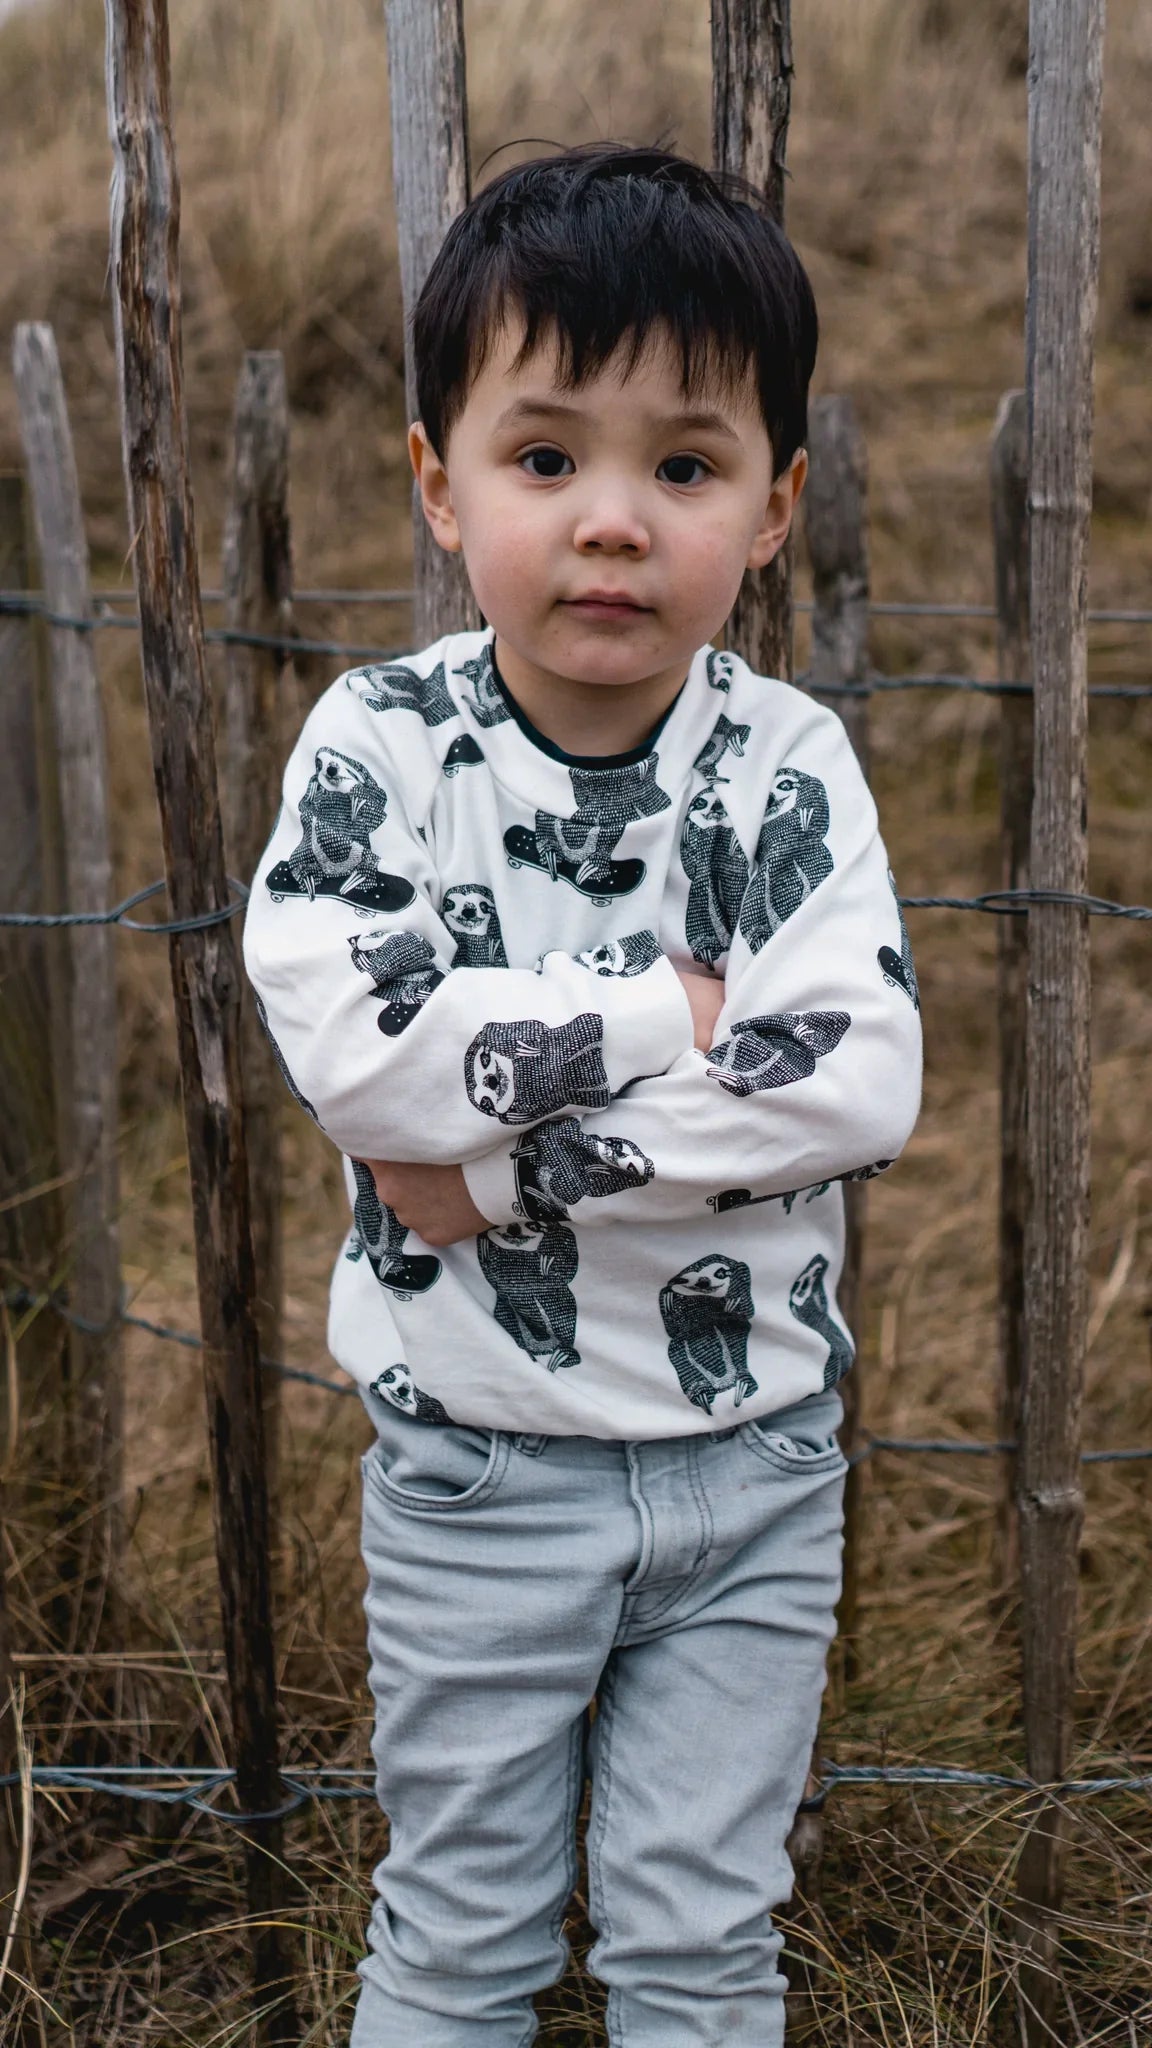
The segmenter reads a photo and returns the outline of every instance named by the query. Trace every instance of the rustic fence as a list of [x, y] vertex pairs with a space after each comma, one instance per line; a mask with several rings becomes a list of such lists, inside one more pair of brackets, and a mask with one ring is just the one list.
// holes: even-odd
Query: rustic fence
[[[302, 707], [294, 664], [299, 657], [385, 658], [476, 618], [457, 562], [433, 549], [416, 505], [414, 591], [294, 591], [287, 503], [287, 399], [278, 355], [245, 357], [236, 402], [222, 591], [201, 593], [187, 473], [165, 0], [108, 0], [109, 115], [114, 153], [112, 248], [124, 453], [137, 612], [92, 589], [62, 379], [50, 328], [21, 326], [13, 347], [27, 479], [0, 478], [0, 858], [13, 901], [0, 918], [3, 1088], [20, 1109], [3, 1142], [10, 1185], [47, 1199], [10, 1205], [9, 1263], [49, 1281], [7, 1291], [3, 1311], [19, 1389], [58, 1374], [64, 1455], [82, 1483], [65, 1544], [70, 1641], [116, 1641], [115, 1571], [122, 1542], [120, 1331], [127, 1325], [202, 1351], [235, 1768], [129, 1771], [111, 1764], [31, 1768], [14, 1751], [15, 1709], [0, 1716], [0, 1881], [12, 1917], [1, 1969], [26, 1956], [30, 1789], [35, 1782], [192, 1805], [240, 1828], [245, 1843], [259, 2042], [281, 2048], [298, 2040], [283, 1822], [305, 1799], [371, 1796], [370, 1772], [281, 1769], [273, 1650], [272, 1569], [279, 1383], [293, 1377], [344, 1395], [350, 1388], [281, 1362], [280, 1079], [242, 987], [232, 921], [246, 893], [225, 871], [250, 877], [276, 808], [278, 767]], [[1019, 1615], [1027, 1774], [838, 1764], [819, 1756], [792, 1843], [804, 1883], [816, 1885], [823, 1799], [836, 1786], [887, 1781], [1018, 1788], [1033, 1802], [1017, 1888], [1024, 2038], [1051, 2038], [1068, 1799], [1149, 1785], [1136, 1777], [1070, 1781], [1081, 1463], [1152, 1457], [1152, 1447], [1082, 1449], [1079, 1414], [1085, 1345], [1088, 1159], [1088, 915], [1151, 919], [1152, 911], [1087, 895], [1084, 808], [1089, 698], [1152, 696], [1152, 685], [1087, 685], [1085, 580], [1091, 435], [1091, 350], [1097, 270], [1101, 0], [1032, 0], [1027, 392], [1005, 396], [992, 439], [993, 608], [870, 602], [864, 443], [847, 398], [813, 403], [804, 530], [813, 575], [811, 666], [797, 683], [838, 704], [866, 773], [870, 697], [891, 689], [975, 690], [1000, 697], [1002, 888], [970, 898], [902, 898], [1001, 916], [1000, 1436], [994, 1442], [892, 1439], [866, 1428], [861, 1367], [846, 1381], [847, 1529], [841, 1640], [849, 1669], [856, 1657], [861, 1467], [876, 1454], [996, 1456], [1002, 1460], [995, 1596]], [[114, 925], [168, 936], [192, 1191], [201, 1333], [173, 1329], [132, 1314], [122, 1304], [118, 1240]], [[409, 312], [448, 221], [468, 195], [460, 0], [387, 0], [401, 288]], [[753, 178], [781, 214], [792, 61], [788, 0], [713, 0], [714, 160]], [[114, 906], [95, 632], [138, 630], [164, 846], [165, 878]], [[975, 610], [997, 621], [999, 679], [874, 673], [868, 654], [870, 615]], [[742, 589], [728, 639], [761, 672], [792, 676], [791, 552]], [[296, 629], [294, 602], [333, 599], [414, 605], [413, 629], [391, 648], [309, 639]], [[849, 1185], [841, 1306], [854, 1332], [862, 1327], [867, 1188]], [[205, 642], [225, 645], [225, 771], [218, 785]], [[0, 1573], [0, 1699], [12, 1704], [11, 1669]], [[41, 587], [30, 588], [25, 491], [35, 529]], [[163, 891], [171, 914], [153, 923], [130, 913]], [[223, 604], [224, 625], [205, 632], [201, 597]], [[38, 674], [30, 627], [40, 618], [48, 656]], [[208, 1803], [225, 1784], [235, 1787], [235, 1810]], [[1095, 615], [1152, 624], [1152, 611]], [[36, 756], [35, 779], [4, 766]]]

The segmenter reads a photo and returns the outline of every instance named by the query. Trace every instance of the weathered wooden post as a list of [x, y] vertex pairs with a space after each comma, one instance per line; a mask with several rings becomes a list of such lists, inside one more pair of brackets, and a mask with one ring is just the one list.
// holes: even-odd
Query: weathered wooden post
[[[463, 0], [385, 0], [392, 151], [402, 301], [405, 319], [405, 386], [409, 420], [418, 418], [410, 324], [421, 288], [450, 223], [467, 202], [470, 192]], [[439, 548], [425, 522], [418, 492], [413, 490], [413, 647], [420, 648], [447, 632], [477, 627], [480, 617], [467, 580], [462, 555], [449, 555]]]
[[[857, 686], [860, 696], [837, 696], [833, 705], [842, 717], [865, 776], [869, 768], [867, 679], [869, 575], [866, 521], [867, 461], [863, 437], [851, 398], [830, 395], [812, 401], [808, 437], [811, 468], [803, 502], [806, 538], [812, 567], [814, 597], [809, 688], [819, 696], [822, 685]], [[861, 1448], [862, 1408], [863, 1262], [867, 1183], [849, 1182], [844, 1185], [845, 1256], [837, 1303], [858, 1346], [856, 1363], [840, 1388], [845, 1410], [840, 1442], [850, 1460]], [[857, 1658], [856, 1629], [857, 1619], [862, 1465], [852, 1464], [845, 1485], [844, 1582], [838, 1618], [845, 1678], [854, 1676]]]
[[[35, 1985], [35, 1953], [26, 1901], [31, 1845], [25, 1834], [32, 1817], [24, 1814], [20, 1782], [0, 1788], [0, 2009], [5, 2017], [3, 2040], [13, 2048], [35, 2048], [43, 2039], [32, 2010], [32, 2000], [21, 1988]], [[18, 1736], [19, 1699], [13, 1673], [5, 1574], [4, 1486], [0, 1479], [0, 1777], [18, 1776], [20, 1747]], [[0, 1310], [0, 1336], [7, 1338], [7, 1313]]]
[[[1091, 503], [1092, 365], [1098, 269], [1103, 0], [1030, 0], [1027, 381], [1029, 425], [1030, 637], [1034, 686], [1034, 796], [1030, 853], [1030, 887], [1082, 893], [1087, 881], [1086, 567]], [[1024, 1720], [1029, 1774], [1041, 1782], [1057, 1781], [1067, 1770], [1073, 1736], [1078, 1545], [1083, 1509], [1080, 1468], [1080, 1415], [1086, 1333], [1090, 1102], [1088, 918], [1079, 907], [1050, 904], [1030, 909], [1027, 1063], [1029, 1202], [1024, 1248], [1025, 1348], [1018, 1481], [1021, 1557]], [[1021, 1977], [1022, 2023], [1029, 2043], [1059, 2032], [1056, 1926], [1066, 1861], [1062, 1810], [1047, 1804], [1037, 1811], [1017, 1873], [1028, 1945]]]
[[[108, 107], [114, 158], [111, 242], [124, 461], [140, 622], [143, 670], [172, 918], [221, 920], [171, 935], [170, 952], [193, 1208], [223, 1627], [241, 1809], [274, 1815], [284, 1799], [279, 1763], [259, 1346], [240, 1089], [240, 970], [224, 864], [183, 401], [178, 266], [179, 192], [171, 133], [169, 36], [165, 0], [106, 0]], [[295, 1944], [287, 1927], [292, 1882], [283, 1861], [283, 1821], [273, 1818], [248, 1825], [244, 1833], [253, 1949], [257, 2040], [263, 2048], [289, 2048], [298, 2038], [293, 1987]]]
[[[60, 984], [65, 998], [52, 1024], [59, 1037], [56, 1057], [59, 1156], [69, 1176], [67, 1282], [70, 1306], [88, 1327], [69, 1326], [64, 1459], [79, 1506], [69, 1565], [78, 1602], [72, 1637], [83, 1648], [93, 1647], [107, 1613], [122, 1543], [123, 1386], [121, 1365], [118, 1142], [119, 1096], [116, 1008], [115, 932], [109, 925], [90, 925], [54, 934], [53, 943], [64, 957]], [[91, 634], [48, 623], [49, 699], [58, 790], [63, 897], [68, 911], [99, 912], [113, 901], [103, 716]], [[91, 617], [87, 547], [72, 440], [55, 338], [49, 326], [20, 323], [14, 332], [13, 361], [45, 598], [50, 611], [81, 618]]]
[[[292, 635], [292, 567], [288, 505], [288, 406], [282, 354], [270, 351], [246, 353], [236, 395], [229, 501], [223, 540], [223, 581], [227, 629], [285, 639]], [[285, 693], [296, 710], [292, 657], [280, 649], [230, 644], [226, 645], [225, 738], [222, 791], [229, 872], [249, 885], [277, 813], [287, 728]], [[275, 1359], [281, 1357], [283, 1305], [281, 1110], [285, 1091], [249, 987], [241, 998], [242, 1075], [253, 1244], [257, 1285], [256, 1316], [262, 1355]], [[273, 1517], [278, 1496], [280, 1379], [265, 1372], [263, 1397], [266, 1464]]]
[[[1028, 929], [1024, 916], [1006, 915], [997, 922], [1000, 1071], [999, 1320], [999, 1435], [1003, 1441], [1018, 1442], [1024, 1334], [1024, 1233], [1027, 1208], [1026, 1073]], [[1024, 392], [1005, 393], [998, 410], [991, 450], [992, 519], [998, 634], [998, 671], [1001, 681], [1026, 684], [1030, 678], [1028, 603], [1027, 408]], [[1026, 694], [1001, 697], [999, 729], [1001, 883], [1006, 889], [1027, 887], [1032, 802], [1032, 705]], [[1014, 1453], [1000, 1465], [993, 1600], [997, 1612], [1015, 1603], [1019, 1564], [1015, 1502], [1017, 1463]]]
[[[58, 954], [53, 933], [0, 927], [0, 1201], [0, 1250], [6, 1286], [22, 1286], [37, 1294], [54, 1286], [63, 1236], [51, 1014], [58, 1005]], [[32, 619], [13, 613], [0, 618], [0, 910], [39, 914], [59, 909], [58, 821], [47, 696]], [[22, 1439], [18, 1481], [14, 1487], [24, 1508], [38, 1498], [37, 1515], [56, 1521], [62, 1468], [60, 1414], [66, 1336], [63, 1323], [48, 1310], [13, 1309], [18, 1417], [0, 1402], [0, 1438], [10, 1463], [14, 1447], [8, 1437], [18, 1424]], [[24, 477], [0, 474], [0, 588], [29, 589], [29, 530]], [[71, 1619], [54, 1599], [62, 1647]]]
[[[790, 0], [711, 0], [712, 81], [712, 151], [715, 168], [741, 175], [763, 192], [773, 217], [783, 224], [785, 161], [793, 68]], [[793, 664], [792, 539], [765, 569], [746, 573], [727, 629], [726, 644], [743, 656], [757, 673], [791, 680]]]

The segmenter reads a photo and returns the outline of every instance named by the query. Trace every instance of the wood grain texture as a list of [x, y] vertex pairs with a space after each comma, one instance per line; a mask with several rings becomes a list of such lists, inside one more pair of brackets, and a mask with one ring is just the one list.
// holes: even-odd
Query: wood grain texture
[[[761, 191], [774, 218], [783, 225], [786, 151], [793, 71], [790, 0], [711, 0], [712, 75], [712, 155], [715, 168], [741, 175]], [[757, 673], [790, 680], [793, 670], [792, 539], [764, 570], [746, 572], [725, 633], [724, 643], [741, 655]]]
[[[118, 1169], [119, 1077], [114, 928], [107, 926], [76, 927], [52, 936], [61, 958], [63, 1002], [55, 1019], [59, 1158], [73, 1178], [66, 1191], [67, 1229], [64, 1266], [70, 1306], [96, 1329], [69, 1328], [64, 1414], [67, 1465], [77, 1507], [67, 1567], [79, 1601], [70, 1636], [78, 1647], [92, 1648], [115, 1626], [112, 1587], [122, 1548], [123, 1418]], [[62, 898], [70, 911], [99, 911], [113, 902], [105, 733], [93, 638], [79, 630], [47, 626], [51, 738], [58, 795]], [[55, 337], [47, 325], [21, 323], [14, 332], [13, 367], [45, 598], [49, 609], [84, 618], [91, 616], [88, 555], [72, 439]]]
[[[1026, 1062], [1028, 931], [1026, 919], [1011, 915], [997, 920], [1000, 1088], [999, 1269], [999, 1437], [1005, 1441], [1018, 1442], [1024, 1342], [1024, 1238], [1027, 1197]], [[1025, 392], [1015, 391], [1002, 398], [992, 439], [990, 473], [999, 678], [1005, 682], [1030, 680], [1027, 409]], [[999, 704], [999, 744], [1001, 885], [1007, 888], [1027, 887], [1032, 804], [1033, 709], [1029, 697], [1004, 696]], [[1016, 1512], [1017, 1461], [1014, 1455], [1003, 1459], [998, 1475], [997, 1529], [992, 1606], [999, 1617], [1016, 1604], [1019, 1552]]]
[[[46, 1185], [59, 1177], [56, 1063], [51, 1018], [62, 1010], [61, 950], [51, 932], [0, 927], [0, 1198], [10, 1205], [0, 1211], [0, 1257], [7, 1284], [44, 1292], [56, 1284], [64, 1232], [62, 1191]], [[40, 630], [28, 616], [0, 615], [0, 903], [7, 910], [36, 914], [60, 908], [58, 824], [46, 670]], [[13, 1517], [37, 1526], [44, 1539], [44, 1564], [32, 1574], [32, 1596], [50, 1610], [61, 1641], [66, 1643], [71, 1622], [52, 1543], [63, 1473], [62, 1395], [67, 1357], [66, 1327], [49, 1311], [13, 1311], [10, 1327], [15, 1347], [17, 1405], [0, 1401], [0, 1446], [9, 1469]], [[21, 590], [31, 588], [31, 523], [23, 474], [0, 475], [0, 587]], [[32, 1188], [46, 1188], [36, 1198], [13, 1204], [12, 1197]]]
[[[387, 0], [386, 14], [393, 176], [405, 334], [405, 382], [409, 420], [419, 418], [410, 321], [425, 279], [452, 219], [467, 204], [470, 188], [463, 15], [462, 0]], [[467, 578], [462, 555], [445, 553], [435, 542], [425, 520], [417, 489], [413, 491], [413, 645], [417, 650], [444, 634], [479, 626], [480, 618]]]
[[[292, 636], [292, 563], [288, 503], [289, 421], [283, 358], [278, 351], [246, 353], [234, 406], [231, 472], [222, 553], [226, 627], [234, 631], [286, 638]], [[271, 648], [230, 645], [226, 649], [223, 789], [228, 872], [249, 886], [279, 809], [283, 761], [300, 719], [292, 656]], [[283, 1350], [283, 1173], [280, 1125], [286, 1090], [248, 985], [241, 995], [241, 1060], [251, 1222], [257, 1289], [255, 1307], [262, 1356], [278, 1360]], [[262, 1375], [266, 1468], [273, 1522], [278, 1491], [281, 1380], [267, 1371]]]
[[[1087, 881], [1086, 569], [1091, 495], [1092, 351], [1097, 297], [1103, 0], [1033, 0], [1030, 8], [1027, 377], [1029, 425], [1030, 637], [1035, 692], [1034, 787], [1030, 857], [1032, 887], [1083, 892]], [[1023, 1258], [1026, 1331], [1019, 1468], [1024, 1715], [1028, 1769], [1038, 1780], [1057, 1780], [1066, 1770], [1073, 1740], [1078, 1546], [1083, 1513], [1079, 1453], [1087, 1304], [1086, 1271], [1089, 1177], [1089, 947], [1087, 914], [1073, 907], [1046, 906], [1030, 912], [1027, 1072], [1030, 1199]], [[1057, 2022], [1056, 1932], [1050, 1915], [1060, 1904], [1065, 1857], [1064, 1822], [1054, 1808], [1038, 1815], [1018, 1868], [1034, 1960], [1023, 1972], [1021, 1989], [1040, 2017], [1025, 2024], [1031, 2038]]]
[[[113, 154], [111, 246], [124, 465], [140, 623], [143, 673], [171, 912], [176, 919], [210, 912], [227, 902], [211, 703], [206, 674], [182, 381], [178, 260], [179, 193], [171, 132], [169, 36], [165, 0], [106, 0], [108, 107]], [[272, 1811], [281, 1805], [258, 1336], [240, 1088], [240, 974], [234, 924], [228, 922], [172, 937], [169, 946], [191, 1184], [224, 1644], [228, 1671], [239, 1801], [244, 1810]], [[293, 1888], [283, 1864], [283, 1824], [273, 1820], [244, 1830], [255, 1981], [255, 2038], [262, 2048], [286, 2048], [298, 2039], [292, 1990], [295, 1946], [286, 1927]]]
[[[817, 696], [822, 684], [864, 684], [869, 672], [868, 643], [869, 567], [867, 537], [867, 453], [852, 399], [828, 395], [812, 402], [809, 426], [810, 474], [802, 502], [805, 535], [813, 577], [812, 649], [808, 685]], [[840, 1442], [850, 1459], [859, 1449], [863, 1415], [862, 1361], [864, 1257], [867, 1183], [845, 1183], [845, 1257], [836, 1299], [857, 1346], [857, 1361], [840, 1388], [845, 1410]], [[853, 1464], [845, 1483], [844, 1579], [838, 1618], [840, 1653], [845, 1680], [855, 1675], [863, 1464]], [[868, 698], [833, 700], [866, 776], [869, 768]]]

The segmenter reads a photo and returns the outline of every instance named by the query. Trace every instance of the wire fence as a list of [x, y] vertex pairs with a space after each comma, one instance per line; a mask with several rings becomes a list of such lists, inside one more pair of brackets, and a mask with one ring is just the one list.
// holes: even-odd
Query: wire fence
[[[211, 927], [226, 921], [243, 909], [249, 898], [248, 887], [231, 876], [228, 880], [236, 896], [226, 905], [178, 920], [150, 921], [133, 920], [127, 912], [166, 889], [165, 880], [152, 882], [108, 910], [88, 912], [32, 913], [22, 912], [0, 912], [0, 927], [47, 929], [99, 925], [120, 925], [129, 930], [153, 934], [177, 934]], [[1030, 906], [1057, 905], [1083, 909], [1087, 914], [1141, 921], [1152, 921], [1152, 906], [1118, 904], [1089, 894], [1043, 889], [999, 889], [972, 898], [904, 896], [898, 898], [902, 908], [941, 908], [998, 914], [1025, 914]]]
[[[943, 673], [918, 673], [896, 676], [874, 673], [858, 682], [812, 684], [808, 671], [795, 679], [821, 697], [866, 699], [877, 693], [915, 689], [948, 690], [994, 696], [1032, 696], [1034, 686], [1024, 681], [982, 679]], [[207, 643], [261, 648], [289, 655], [347, 656], [355, 660], [388, 663], [411, 651], [406, 645], [385, 648], [338, 641], [309, 639], [296, 634], [269, 635], [228, 628], [204, 628], [204, 638]], [[55, 611], [37, 594], [0, 591], [0, 614], [38, 617], [50, 625], [85, 633], [106, 629], [138, 630], [138, 616], [107, 613], [80, 614]], [[995, 616], [994, 608], [954, 606], [914, 606], [877, 604], [868, 609], [879, 616]], [[312, 592], [297, 593], [298, 600], [396, 603], [409, 599], [410, 592]], [[1089, 683], [1090, 699], [1134, 700], [1152, 697], [1152, 682], [1131, 684]], [[1138, 624], [1152, 623], [1152, 613], [1133, 610], [1088, 614], [1099, 622]], [[220, 600], [222, 593], [204, 592], [204, 598]]]
[[[287, 1795], [278, 1807], [262, 1811], [244, 1811], [211, 1804], [212, 1795], [235, 1782], [236, 1772], [226, 1768], [187, 1766], [74, 1766], [36, 1765], [0, 1776], [0, 1787], [89, 1792], [141, 1804], [180, 1805], [236, 1828], [282, 1820], [311, 1803], [375, 1799], [375, 1771], [368, 1767], [318, 1766], [285, 1769], [280, 1776]], [[1024, 1795], [1031, 1810], [1039, 1803], [1057, 1804], [1069, 1798], [1148, 1794], [1152, 1789], [1152, 1774], [1063, 1780], [1047, 1785], [1023, 1775], [920, 1763], [888, 1766], [840, 1764], [822, 1758], [817, 1788], [800, 1803], [799, 1813], [822, 1812], [831, 1793], [842, 1788], [937, 1786]]]
[[[284, 1802], [268, 1811], [241, 1811], [214, 1804], [214, 1797], [237, 1780], [231, 1768], [176, 1766], [32, 1766], [0, 1776], [0, 1787], [95, 1793], [137, 1803], [183, 1806], [236, 1828], [281, 1821], [310, 1803], [375, 1798], [372, 1769], [312, 1767], [283, 1770]], [[1064, 1780], [1047, 1786], [1023, 1775], [932, 1765], [854, 1765], [822, 1760], [819, 1783], [798, 1811], [821, 1812], [832, 1792], [845, 1788], [935, 1786], [1010, 1793], [1036, 1802], [1152, 1791], [1152, 1774]], [[40, 929], [115, 924], [132, 931], [171, 935], [209, 928], [235, 917], [249, 899], [246, 885], [229, 876], [230, 902], [186, 919], [139, 920], [129, 913], [167, 889], [163, 879], [146, 885], [106, 911], [0, 914], [0, 926]], [[1002, 915], [1027, 914], [1030, 907], [1056, 904], [1080, 909], [1090, 915], [1150, 922], [1152, 908], [1058, 890], [1000, 889], [972, 897], [901, 896], [903, 909], [937, 908]], [[907, 689], [956, 690], [991, 696], [1032, 696], [1031, 684], [944, 674], [875, 675], [856, 683], [815, 685], [815, 695], [846, 698]], [[864, 1429], [848, 1463], [855, 1467], [879, 1455], [999, 1457], [1015, 1453], [1015, 1441], [895, 1437]], [[392, 661], [406, 650], [210, 628], [204, 638], [213, 643], [376, 661]], [[101, 609], [88, 616], [56, 612], [35, 594], [1, 591], [0, 614], [41, 617], [46, 624], [81, 632], [138, 628], [138, 618]], [[87, 1335], [103, 1335], [106, 1328], [72, 1311], [65, 1295], [10, 1288], [3, 1296], [5, 1310], [33, 1315], [47, 1308]], [[994, 606], [877, 602], [868, 608], [876, 616], [996, 619]], [[296, 602], [393, 605], [411, 601], [410, 590], [315, 590], [295, 592]], [[188, 1349], [203, 1349], [201, 1336], [134, 1313], [121, 1304], [114, 1322]], [[279, 1360], [261, 1357], [265, 1372], [342, 1397], [358, 1397], [358, 1388]], [[1081, 1451], [1083, 1465], [1151, 1461], [1152, 1445]], [[1152, 625], [1152, 610], [1111, 609], [1089, 612], [1091, 623]], [[1090, 697], [1128, 699], [1152, 697], [1152, 684], [1090, 684]], [[93, 602], [102, 607], [131, 600], [127, 593], [99, 592]], [[203, 591], [206, 602], [222, 602], [223, 592]]]
[[[10, 1288], [3, 1296], [4, 1307], [22, 1314], [48, 1309], [87, 1335], [102, 1336], [114, 1325], [139, 1329], [162, 1340], [194, 1349], [203, 1349], [203, 1340], [194, 1332], [176, 1329], [130, 1312], [122, 1305], [111, 1325], [99, 1324], [72, 1311], [61, 1293], [36, 1294], [24, 1288]], [[1013, 1455], [1018, 1448], [1014, 1440], [908, 1439], [881, 1435], [863, 1428], [860, 1443], [847, 1462], [854, 1467], [878, 1453], [977, 1456]], [[277, 1376], [319, 1388], [338, 1396], [356, 1396], [358, 1389], [281, 1361], [261, 1356], [261, 1367]], [[1096, 1464], [1152, 1460], [1152, 1445], [1082, 1451], [1081, 1463]]]

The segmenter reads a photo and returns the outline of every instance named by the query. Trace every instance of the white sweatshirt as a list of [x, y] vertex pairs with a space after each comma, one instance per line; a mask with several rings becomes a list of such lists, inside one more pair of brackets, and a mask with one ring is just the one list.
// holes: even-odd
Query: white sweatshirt
[[[757, 676], [737, 657], [701, 648], [673, 708], [648, 744], [614, 757], [567, 757], [534, 730], [494, 673], [491, 630], [453, 635], [399, 662], [348, 671], [317, 701], [285, 770], [283, 807], [252, 886], [244, 960], [289, 1086], [343, 1154], [354, 1224], [333, 1273], [328, 1337], [333, 1356], [354, 1378], [415, 1415], [493, 1428], [638, 1440], [710, 1431], [770, 1413], [838, 1380], [853, 1356], [834, 1298], [844, 1252], [842, 1182], [894, 1160], [912, 1131], [920, 1098], [921, 1041], [915, 973], [871, 797], [839, 718], [793, 687]], [[379, 1203], [363, 1158], [460, 1164], [489, 1231], [433, 1252]], [[695, 1050], [689, 1005], [674, 968], [698, 965], [724, 976], [725, 1002], [709, 1054]]]

